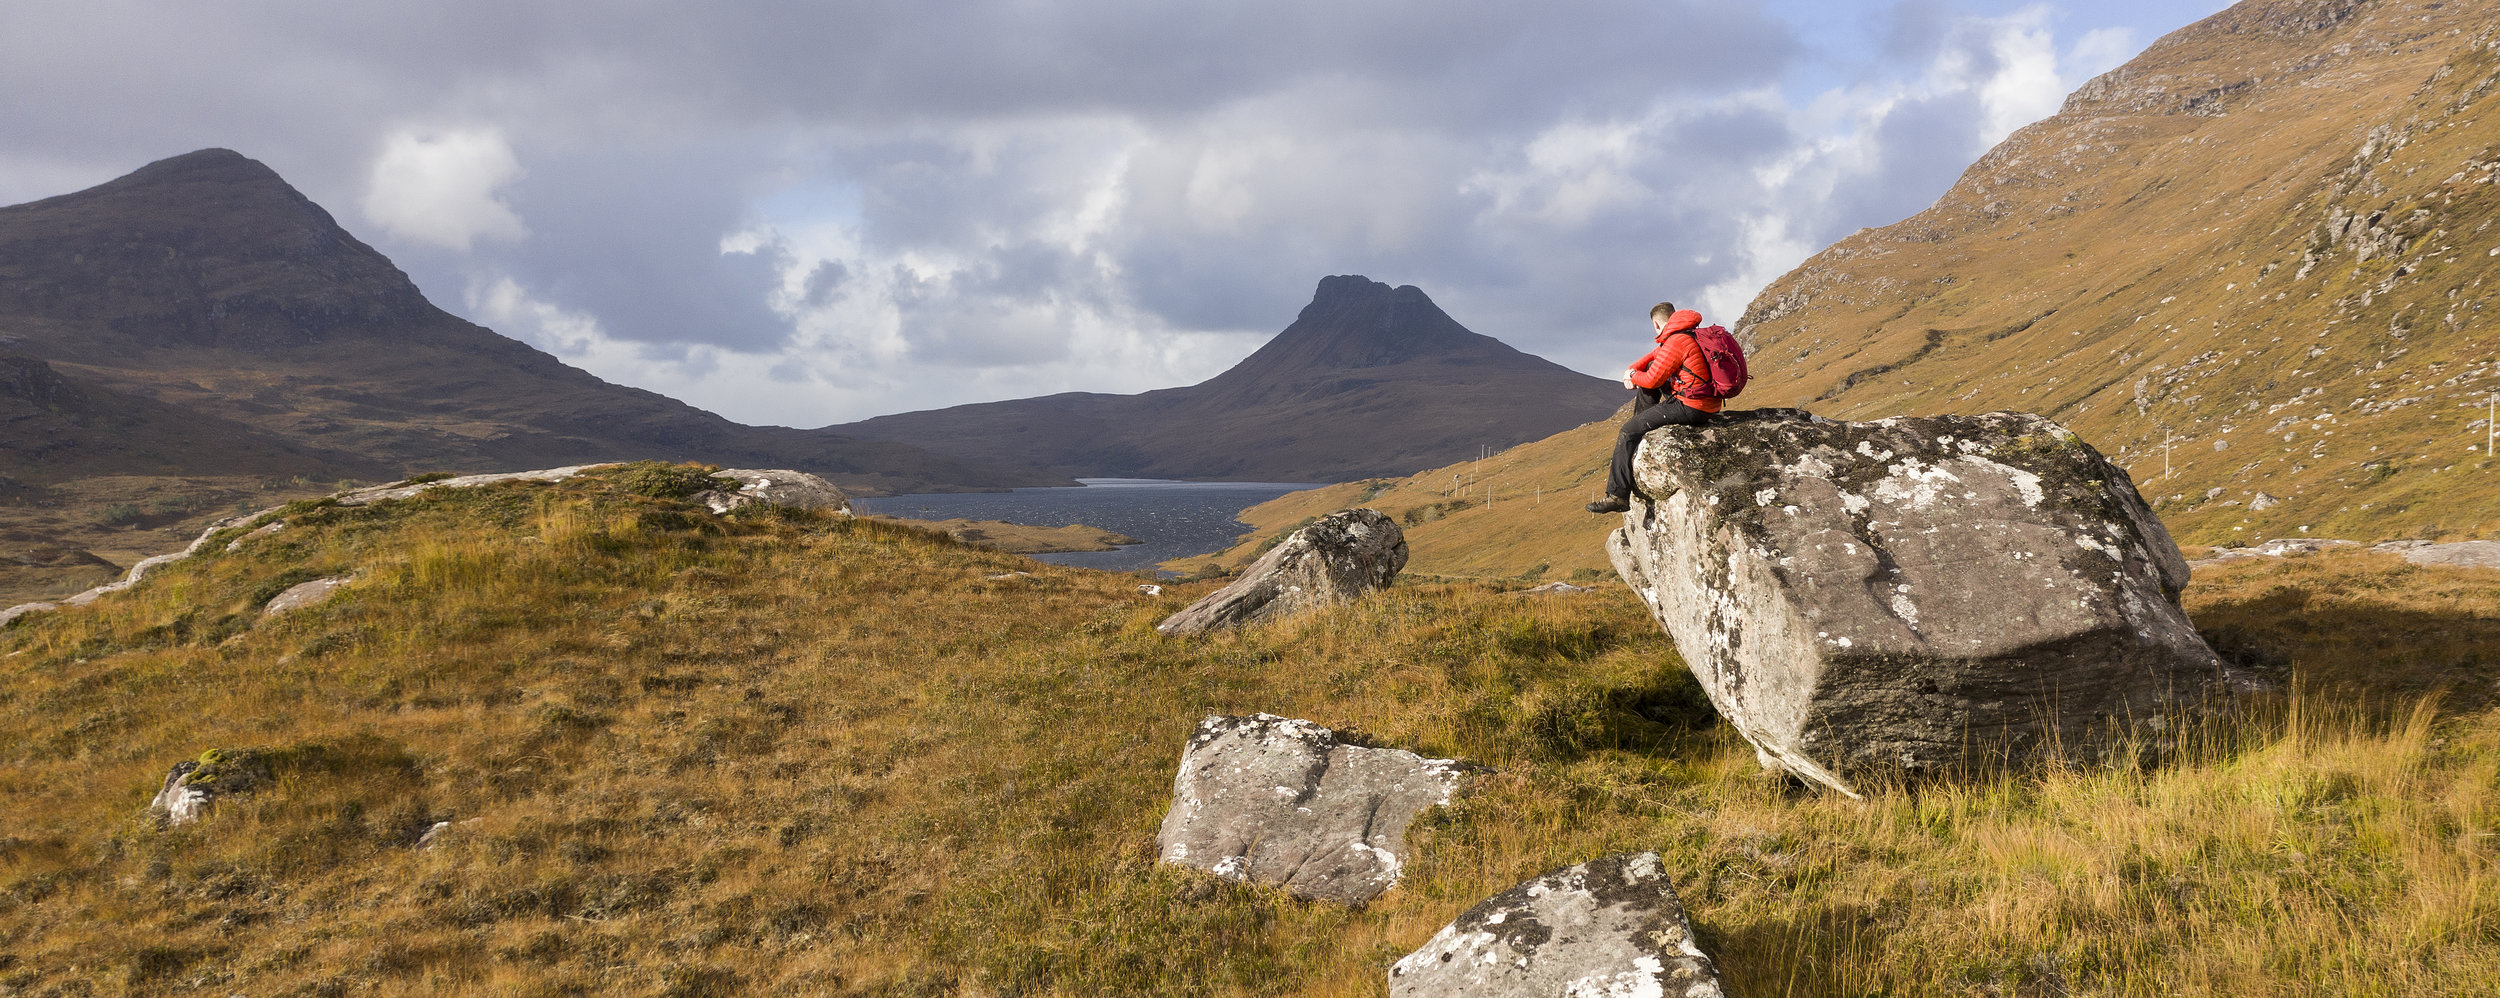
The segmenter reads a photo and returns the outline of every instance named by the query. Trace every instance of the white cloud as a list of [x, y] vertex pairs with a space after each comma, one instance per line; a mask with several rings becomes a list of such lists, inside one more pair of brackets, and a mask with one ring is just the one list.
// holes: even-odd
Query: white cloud
[[497, 192], [526, 174], [499, 130], [484, 128], [436, 132], [401, 130], [388, 135], [370, 171], [362, 206], [365, 217], [394, 237], [425, 245], [466, 252], [477, 239], [518, 240], [527, 233], [521, 220]]

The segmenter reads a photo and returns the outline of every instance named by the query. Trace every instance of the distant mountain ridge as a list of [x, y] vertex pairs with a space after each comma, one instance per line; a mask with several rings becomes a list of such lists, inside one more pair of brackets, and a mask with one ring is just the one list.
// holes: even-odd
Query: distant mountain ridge
[[1544, 436], [1608, 415], [1628, 397], [1618, 385], [1567, 369], [1466, 329], [1415, 286], [1392, 287], [1360, 276], [1331, 276], [1320, 281], [1313, 299], [1284, 331], [1234, 367], [1202, 384], [1130, 395], [1071, 393], [885, 416], [827, 428], [859, 437], [909, 443], [948, 456], [1001, 464], [1022, 463], [1058, 474], [1211, 480], [1330, 481], [1403, 474]]
[[[345, 466], [393, 474], [434, 468], [489, 472], [607, 459], [660, 458], [799, 468], [824, 474], [855, 490], [888, 492], [1051, 484], [1062, 480], [1023, 469], [975, 466], [894, 443], [855, 440], [818, 430], [744, 426], [651, 392], [606, 382], [524, 344], [434, 308], [400, 270], [264, 165], [229, 150], [210, 149], [162, 160], [98, 187], [0, 210], [0, 350], [36, 361], [89, 396], [136, 398], [170, 410], [147, 417], [152, 426], [180, 425], [182, 412], [219, 431], [191, 434], [182, 463], [193, 474], [226, 461], [263, 472], [274, 462], [299, 474], [327, 474]], [[0, 474], [38, 482], [113, 465], [114, 444], [99, 437], [81, 448], [0, 446]], [[164, 463], [141, 461], [123, 473], [159, 474]]]

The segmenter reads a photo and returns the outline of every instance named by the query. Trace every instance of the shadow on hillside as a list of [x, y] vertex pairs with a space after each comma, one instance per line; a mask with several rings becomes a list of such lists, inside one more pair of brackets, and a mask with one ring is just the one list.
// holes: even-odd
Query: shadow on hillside
[[2491, 609], [2423, 609], [2401, 605], [2407, 594], [2276, 587], [2245, 597], [2223, 596], [2204, 601], [2192, 615], [2202, 635], [2225, 659], [2291, 688], [2354, 697], [2374, 710], [2389, 709], [2423, 696], [2439, 696], [2443, 714], [2476, 713], [2500, 701], [2500, 600]]
[[1847, 972], [1849, 968], [1866, 966], [1879, 957], [1883, 937], [1888, 934], [1875, 908], [1845, 903], [1823, 906], [1796, 920], [1764, 920], [1733, 926], [1696, 925], [1700, 945], [1712, 958], [1730, 995], [1758, 996], [1864, 994], [1866, 982]]

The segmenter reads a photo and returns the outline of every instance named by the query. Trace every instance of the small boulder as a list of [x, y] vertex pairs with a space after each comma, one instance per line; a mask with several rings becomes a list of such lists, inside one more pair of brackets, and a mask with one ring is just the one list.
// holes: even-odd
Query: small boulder
[[1184, 751], [1174, 786], [1174, 799], [1157, 839], [1161, 861], [1200, 868], [1231, 880], [1274, 884], [1302, 897], [1362, 905], [1397, 882], [1408, 854], [1402, 837], [1415, 815], [1448, 802], [1462, 783], [1464, 766], [1452, 760], [1427, 759], [1411, 752], [1342, 744], [1328, 727], [1259, 713], [1246, 717], [1209, 716], [1201, 722]]
[[342, 587], [352, 581], [352, 575], [339, 575], [310, 581], [293, 586], [281, 592], [264, 605], [261, 614], [264, 618], [320, 604], [328, 600]]
[[273, 782], [271, 771], [257, 750], [212, 750], [197, 758], [175, 764], [164, 779], [159, 792], [150, 804], [149, 811], [162, 826], [178, 826], [199, 820], [218, 800], [256, 790]]
[[1295, 532], [1247, 568], [1237, 580], [1159, 623], [1158, 631], [1171, 636], [1195, 635], [1246, 624], [1276, 620], [1317, 608], [1350, 601], [1368, 590], [1389, 586], [1408, 560], [1408, 547], [1396, 522], [1380, 512], [1365, 507], [1330, 514]]
[[850, 516], [849, 498], [836, 486], [819, 476], [792, 470], [725, 469], [714, 473], [712, 477], [736, 484], [734, 488], [704, 491], [693, 495], [692, 500], [703, 504], [715, 514], [723, 514], [758, 502], [798, 509], [821, 509]]
[[1421, 947], [1393, 964], [1388, 979], [1392, 998], [1550, 998], [1554, 996], [1659, 996], [1663, 998], [1718, 998], [1723, 992], [1715, 966], [1702, 950], [1656, 853], [1600, 858], [1519, 884], [1470, 908]]
[[2223, 665], [2177, 604], [2190, 573], [2184, 558], [2125, 474], [2059, 424], [2027, 413], [1835, 422], [1793, 410], [1753, 410], [1697, 427], [1665, 427], [1644, 439], [1634, 466], [1641, 497], [1607, 542], [1615, 567], [1657, 616], [1721, 714], [1754, 744], [1765, 764], [1849, 794], [1862, 774], [1892, 772], [1911, 777], [2062, 754], [2086, 761], [2135, 746], [2159, 750], [2169, 717], [2229, 688]]

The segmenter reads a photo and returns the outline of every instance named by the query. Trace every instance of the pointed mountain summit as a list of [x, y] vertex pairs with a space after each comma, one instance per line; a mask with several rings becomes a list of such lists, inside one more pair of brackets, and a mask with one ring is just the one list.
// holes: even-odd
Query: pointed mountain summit
[[209, 149], [161, 160], [95, 188], [0, 210], [0, 314], [49, 313], [106, 325], [80, 352], [112, 355], [132, 347], [197, 346], [253, 351], [277, 349], [427, 320], [435, 311], [410, 280], [383, 255], [350, 235], [325, 211], [264, 165], [227, 149]]
[[165, 159], [92, 189], [0, 209], [0, 349], [28, 389], [71, 386], [91, 404], [73, 413], [15, 398], [0, 430], [0, 475], [40, 484], [91, 475], [226, 474], [394, 474], [427, 470], [502, 471], [594, 461], [654, 458], [808, 470], [865, 493], [1050, 484], [1058, 480], [1023, 469], [976, 468], [903, 445], [855, 440], [822, 431], [745, 426], [651, 392], [613, 384], [433, 306], [402, 271], [265, 165], [230, 150], [209, 149]]
[[1059, 474], [1212, 480], [1333, 481], [1402, 474], [1472, 456], [1483, 446], [1506, 447], [1608, 416], [1628, 398], [1619, 385], [1572, 371], [1465, 328], [1414, 286], [1393, 287], [1358, 275], [1325, 277], [1295, 322], [1235, 367], [1199, 385], [1130, 395], [1072, 393], [886, 416], [829, 428], [865, 438], [910, 443], [941, 454], [986, 462], [1023, 463]]

